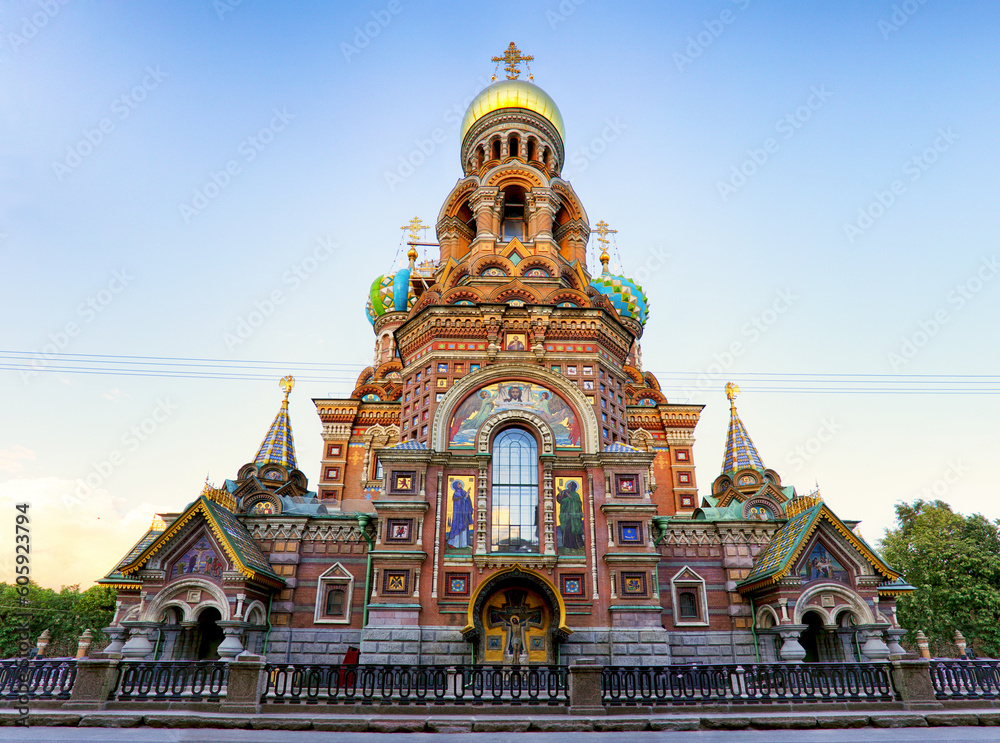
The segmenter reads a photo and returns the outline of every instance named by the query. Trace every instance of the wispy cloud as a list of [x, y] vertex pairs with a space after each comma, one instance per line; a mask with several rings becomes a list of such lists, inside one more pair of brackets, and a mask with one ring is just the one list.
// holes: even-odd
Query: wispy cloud
[[35, 460], [36, 456], [34, 451], [21, 445], [15, 445], [10, 449], [0, 449], [0, 472], [18, 473], [24, 470], [23, 460]]

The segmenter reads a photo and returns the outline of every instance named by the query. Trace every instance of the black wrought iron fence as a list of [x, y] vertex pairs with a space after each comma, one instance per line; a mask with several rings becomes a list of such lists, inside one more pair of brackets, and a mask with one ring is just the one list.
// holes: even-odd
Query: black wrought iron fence
[[602, 672], [602, 700], [607, 705], [667, 705], [771, 703], [775, 702], [796, 703], [874, 701], [893, 701], [899, 698], [892, 681], [890, 664], [877, 663], [811, 663], [807, 664], [754, 664], [686, 665], [638, 667], [632, 666], [605, 667]]
[[0, 699], [15, 700], [26, 696], [34, 700], [65, 700], [69, 699], [77, 673], [76, 659], [36, 659], [32, 660], [12, 659], [0, 660]]
[[1000, 660], [990, 659], [982, 660], [931, 660], [929, 669], [932, 686], [938, 699], [1000, 699]]
[[359, 704], [424, 705], [429, 704], [568, 705], [567, 668], [555, 666], [430, 666], [296, 664], [267, 664], [268, 682], [261, 703], [288, 704]]
[[130, 660], [119, 663], [117, 678], [112, 698], [119, 701], [201, 701], [218, 702], [225, 694], [229, 664], [221, 661], [134, 661]]

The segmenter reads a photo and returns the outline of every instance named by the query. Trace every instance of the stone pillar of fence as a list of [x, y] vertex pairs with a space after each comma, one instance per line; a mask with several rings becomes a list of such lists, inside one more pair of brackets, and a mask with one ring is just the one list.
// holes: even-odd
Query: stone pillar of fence
[[921, 630], [917, 630], [916, 635], [916, 643], [922, 657], [926, 659], [930, 659], [929, 640]]
[[900, 695], [901, 700], [907, 709], [931, 709], [944, 707], [942, 703], [936, 699], [930, 676], [930, 661], [921, 658], [910, 660], [895, 660], [891, 661], [894, 686]]
[[956, 629], [954, 636], [954, 640], [958, 653], [958, 658], [965, 659], [967, 656], [967, 642], [962, 633]]
[[75, 657], [78, 659], [87, 657], [89, 649], [93, 641], [93, 633], [88, 627], [81, 635], [78, 639], [78, 645]]
[[119, 663], [122, 657], [121, 653], [106, 653], [94, 652], [90, 658], [82, 658], [76, 661], [77, 674], [71, 693], [70, 700], [62, 706], [66, 709], [104, 709], [116, 683]]
[[266, 689], [267, 676], [264, 656], [244, 653], [229, 664], [226, 694], [221, 705], [221, 711], [240, 714], [258, 714], [261, 710], [261, 697]]
[[602, 674], [602, 666], [593, 658], [577, 658], [568, 668], [568, 684], [569, 710], [570, 714], [602, 715], [607, 713], [603, 705], [601, 684]]

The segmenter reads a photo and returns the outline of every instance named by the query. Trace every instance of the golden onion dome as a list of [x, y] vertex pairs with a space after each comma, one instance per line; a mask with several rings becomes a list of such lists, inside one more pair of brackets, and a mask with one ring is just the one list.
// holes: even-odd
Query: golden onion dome
[[520, 108], [535, 112], [550, 122], [555, 128], [561, 138], [565, 140], [564, 124], [561, 114], [554, 100], [543, 90], [535, 84], [518, 79], [498, 81], [485, 88], [470, 104], [462, 123], [460, 136], [462, 140], [477, 121], [493, 111], [509, 108]]

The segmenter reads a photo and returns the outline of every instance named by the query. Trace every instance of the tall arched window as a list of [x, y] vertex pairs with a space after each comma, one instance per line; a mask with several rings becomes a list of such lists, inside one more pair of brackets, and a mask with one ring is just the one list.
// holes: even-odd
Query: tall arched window
[[538, 453], [536, 440], [523, 429], [510, 428], [501, 432], [494, 441], [493, 450], [491, 550], [495, 552], [538, 552]]

